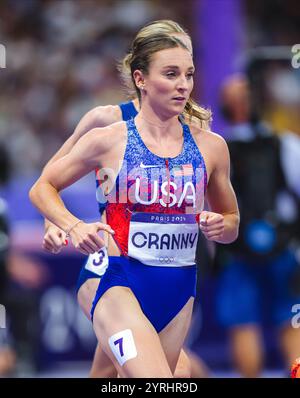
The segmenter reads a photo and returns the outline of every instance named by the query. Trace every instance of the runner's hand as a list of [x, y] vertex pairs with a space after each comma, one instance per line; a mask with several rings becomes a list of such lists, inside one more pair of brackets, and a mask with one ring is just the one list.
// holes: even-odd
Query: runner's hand
[[217, 241], [222, 237], [224, 230], [224, 216], [221, 214], [216, 213], [208, 211], [202, 211], [200, 215], [199, 227], [202, 232], [207, 240], [212, 241]]
[[45, 233], [43, 241], [43, 248], [48, 251], [55, 254], [59, 253], [63, 247], [64, 246], [66, 245], [66, 233], [55, 225], [49, 222], [48, 222], [46, 227], [45, 229]]
[[104, 240], [97, 233], [102, 230], [114, 235], [114, 232], [109, 225], [100, 222], [92, 223], [88, 223], [80, 222], [71, 230], [70, 235], [71, 240], [75, 248], [82, 253], [87, 255], [92, 254], [100, 250], [105, 245]]

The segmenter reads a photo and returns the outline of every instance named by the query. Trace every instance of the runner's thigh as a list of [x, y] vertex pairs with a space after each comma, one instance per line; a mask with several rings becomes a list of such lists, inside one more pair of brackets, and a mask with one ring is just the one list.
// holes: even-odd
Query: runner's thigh
[[108, 289], [100, 299], [95, 308], [93, 323], [98, 340], [107, 354], [113, 362], [121, 377], [173, 377], [171, 372], [157, 333], [152, 325], [144, 315], [137, 300], [132, 292], [129, 288], [119, 286], [115, 286]]
[[159, 334], [160, 340], [164, 351], [171, 369], [172, 373], [174, 373], [181, 349], [183, 345], [186, 336], [190, 325], [194, 300], [192, 296], [184, 306], [181, 310], [170, 322]]
[[93, 301], [95, 297], [98, 286], [100, 281], [100, 277], [91, 278], [85, 281], [82, 285], [78, 291], [77, 297], [78, 303], [83, 312], [90, 321], [90, 313], [92, 306]]

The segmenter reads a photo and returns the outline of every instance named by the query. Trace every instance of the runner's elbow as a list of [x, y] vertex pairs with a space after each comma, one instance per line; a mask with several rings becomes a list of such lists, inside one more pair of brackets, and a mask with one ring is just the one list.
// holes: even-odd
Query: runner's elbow
[[39, 180], [35, 182], [35, 183], [31, 188], [29, 192], [29, 198], [31, 202], [35, 205], [38, 199], [39, 185]]

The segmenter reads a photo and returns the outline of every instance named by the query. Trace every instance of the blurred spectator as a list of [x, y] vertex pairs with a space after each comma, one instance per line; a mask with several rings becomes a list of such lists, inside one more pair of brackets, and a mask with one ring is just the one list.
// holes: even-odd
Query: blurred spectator
[[[35, 366], [35, 348], [38, 343], [39, 330], [38, 309], [38, 291], [43, 286], [47, 279], [47, 274], [43, 265], [21, 253], [16, 253], [12, 251], [9, 244], [10, 238], [9, 227], [7, 217], [7, 204], [0, 196], [0, 304], [5, 306], [6, 314], [6, 324], [4, 329], [0, 329], [0, 376], [32, 371]], [[4, 148], [0, 145], [0, 161], [1, 165], [0, 180], [0, 185], [7, 182], [10, 173], [10, 164], [8, 155]]]
[[[6, 300], [6, 290], [8, 277], [7, 270], [7, 264], [9, 241], [9, 232], [6, 214], [6, 203], [0, 196], [0, 304], [5, 306]], [[15, 352], [11, 345], [11, 343], [6, 328], [0, 328], [0, 376], [10, 373], [13, 369], [15, 365]], [[3, 146], [0, 146], [0, 185], [1, 185], [7, 182], [9, 175], [9, 158], [7, 153]], [[7, 323], [6, 315], [5, 317], [5, 327]]]
[[172, 11], [162, 4], [152, 1], [124, 0], [88, 0], [53, 0], [49, 1], [29, 0], [24, 1], [2, 0], [0, 4], [0, 43], [6, 46], [7, 57], [6, 68], [0, 71], [0, 142], [5, 144], [12, 158], [12, 176], [25, 177], [34, 175], [42, 169], [45, 163], [62, 144], [73, 130], [81, 116], [94, 106], [123, 102], [124, 94], [115, 64], [126, 53], [128, 44], [138, 28], [150, 20], [176, 17], [178, 7], [182, 7], [181, 0], [174, 0]]
[[[7, 310], [6, 305], [6, 289], [8, 276], [7, 273], [7, 268], [8, 246], [9, 241], [8, 234], [8, 227], [6, 218], [5, 213], [5, 203], [0, 197], [0, 304], [5, 306], [5, 311]], [[0, 376], [10, 373], [13, 369], [15, 365], [15, 351], [12, 347], [6, 328], [0, 328]], [[5, 316], [5, 327], [7, 324], [7, 316]]]
[[[278, 344], [284, 357], [287, 370], [300, 354], [300, 330], [292, 327], [292, 306], [300, 302], [300, 266], [296, 256], [296, 250], [299, 245], [300, 210], [297, 184], [293, 186], [292, 181], [300, 181], [300, 172], [297, 163], [287, 166], [294, 157], [289, 155], [291, 146], [288, 142], [293, 141], [292, 148], [296, 146], [300, 149], [300, 139], [291, 133], [278, 137], [267, 124], [252, 114], [250, 88], [246, 77], [236, 75], [226, 80], [221, 93], [221, 101], [223, 113], [230, 125], [228, 136], [231, 137], [228, 143], [231, 157], [232, 169], [232, 182], [238, 199], [241, 216], [239, 239], [231, 245], [224, 246], [218, 245], [217, 252], [217, 262], [222, 265], [217, 294], [217, 316], [222, 325], [228, 329], [231, 350], [235, 366], [242, 375], [248, 377], [257, 377], [263, 368], [264, 352], [264, 344], [261, 327], [266, 320], [278, 329]], [[292, 167], [298, 177], [289, 178], [288, 173]]]

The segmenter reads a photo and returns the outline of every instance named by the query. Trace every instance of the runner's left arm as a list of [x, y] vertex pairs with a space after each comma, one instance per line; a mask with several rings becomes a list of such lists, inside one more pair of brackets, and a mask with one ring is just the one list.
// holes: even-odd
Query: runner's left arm
[[237, 239], [238, 234], [239, 220], [240, 220], [238, 206], [236, 198], [230, 179], [230, 160], [228, 148], [226, 142], [222, 137], [218, 136], [216, 139], [214, 156], [215, 160], [214, 162], [215, 166], [210, 177], [207, 189], [206, 197], [210, 211], [203, 211], [200, 216], [200, 229], [208, 240], [215, 241], [219, 243], [230, 243]]

